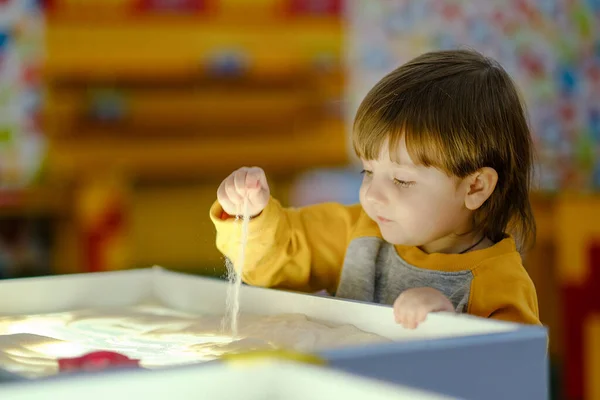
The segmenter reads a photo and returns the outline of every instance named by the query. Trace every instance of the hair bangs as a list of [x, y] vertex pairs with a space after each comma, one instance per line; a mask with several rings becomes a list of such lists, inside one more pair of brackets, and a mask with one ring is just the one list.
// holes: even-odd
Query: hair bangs
[[[374, 160], [379, 158], [383, 147], [387, 146], [391, 161], [401, 163], [398, 148], [403, 138], [404, 139], [408, 154], [414, 164], [437, 168], [449, 174], [455, 170], [444, 155], [450, 151], [445, 144], [439, 119], [434, 110], [428, 110], [420, 105], [405, 100], [400, 108], [398, 102], [389, 102], [376, 108], [374, 103], [371, 107], [368, 102], [364, 102], [356, 117], [353, 132], [353, 147], [358, 157], [367, 160]], [[422, 112], [416, 112], [419, 108]]]

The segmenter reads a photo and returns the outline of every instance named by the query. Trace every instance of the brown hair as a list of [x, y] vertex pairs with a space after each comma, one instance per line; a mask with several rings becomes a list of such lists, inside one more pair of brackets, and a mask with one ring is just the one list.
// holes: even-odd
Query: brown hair
[[494, 242], [500, 241], [509, 232], [514, 235], [521, 249], [532, 243], [535, 237], [535, 223], [529, 199], [533, 152], [531, 136], [523, 106], [513, 82], [504, 69], [495, 61], [476, 52], [467, 50], [428, 52], [401, 66], [386, 76], [372, 88], [359, 107], [354, 123], [353, 138], [354, 149], [359, 157], [369, 160], [378, 158], [382, 145], [389, 143], [391, 156], [404, 135], [408, 152], [415, 163], [440, 169], [450, 176], [464, 178], [484, 167], [493, 168], [498, 174], [497, 186], [490, 197], [474, 215], [474, 228]]

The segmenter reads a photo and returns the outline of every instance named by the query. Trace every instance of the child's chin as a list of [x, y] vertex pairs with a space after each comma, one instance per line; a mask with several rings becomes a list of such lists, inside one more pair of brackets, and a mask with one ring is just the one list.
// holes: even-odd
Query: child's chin
[[385, 241], [394, 245], [409, 246], [420, 246], [413, 238], [400, 234], [391, 232], [386, 232], [385, 230], [381, 230], [382, 237]]
[[392, 244], [397, 245], [404, 245], [406, 244], [406, 240], [401, 235], [387, 234], [382, 231], [382, 236], [385, 241]]

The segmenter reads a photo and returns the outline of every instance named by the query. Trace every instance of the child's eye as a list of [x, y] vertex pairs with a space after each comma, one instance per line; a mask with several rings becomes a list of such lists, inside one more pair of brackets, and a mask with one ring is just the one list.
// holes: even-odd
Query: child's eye
[[361, 173], [362, 175], [370, 177], [371, 175], [372, 177], [372, 171], [368, 170], [362, 170]]
[[412, 186], [415, 182], [410, 181], [406, 181], [395, 179], [394, 180], [394, 184], [402, 188], [407, 188]]

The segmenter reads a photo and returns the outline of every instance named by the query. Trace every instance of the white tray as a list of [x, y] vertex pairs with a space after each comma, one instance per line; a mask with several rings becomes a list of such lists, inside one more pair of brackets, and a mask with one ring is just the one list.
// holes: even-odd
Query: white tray
[[246, 368], [218, 364], [153, 371], [125, 371], [73, 377], [65, 377], [44, 381], [12, 383], [0, 387], [0, 398], [15, 400], [36, 400], [59, 399], [63, 400], [98, 399], [129, 399], [133, 397], [148, 400], [195, 400], [199, 399], [222, 400], [258, 400], [268, 399], [303, 400], [307, 399], [322, 400], [340, 399], [349, 400], [449, 400], [449, 397], [402, 386], [392, 385], [312, 366], [274, 362]]
[[[245, 286], [241, 290], [241, 312], [265, 315], [289, 313], [301, 313], [317, 320], [354, 325], [360, 329], [393, 339], [393, 343], [367, 345], [324, 351], [319, 354], [327, 358], [330, 366], [350, 372], [464, 398], [481, 399], [546, 399], [548, 395], [547, 337], [545, 328], [508, 323], [456, 314], [432, 314], [417, 330], [406, 330], [394, 323], [391, 307]], [[0, 281], [0, 314], [16, 315], [57, 312], [90, 307], [129, 306], [151, 300], [158, 301], [168, 307], [184, 311], [206, 314], [224, 314], [227, 284], [223, 281], [171, 272], [158, 268], [140, 270], [60, 276]]]

